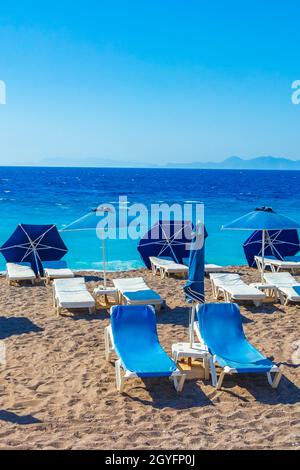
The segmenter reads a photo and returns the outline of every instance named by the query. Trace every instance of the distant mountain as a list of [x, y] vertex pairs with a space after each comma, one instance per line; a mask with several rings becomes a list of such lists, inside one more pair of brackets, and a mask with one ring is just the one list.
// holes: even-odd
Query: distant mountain
[[19, 162], [14, 165], [19, 166], [29, 166], [52, 167], [95, 167], [118, 168], [162, 168], [211, 169], [258, 170], [300, 170], [300, 160], [291, 160], [286, 158], [269, 156], [263, 156], [246, 160], [236, 156], [233, 156], [220, 162], [191, 162], [193, 163], [184, 162], [163, 164], [159, 165], [142, 160], [138, 161], [122, 160], [114, 160], [106, 158], [89, 157], [83, 158], [66, 158], [62, 157], [50, 158], [46, 158], [37, 162]]
[[255, 170], [300, 170], [300, 160], [291, 160], [286, 158], [267, 156], [263, 156], [247, 160], [241, 158], [236, 156], [234, 156], [224, 160], [220, 162], [205, 162], [183, 163], [169, 163], [166, 167], [173, 168], [188, 168], [211, 169], [232, 169]]

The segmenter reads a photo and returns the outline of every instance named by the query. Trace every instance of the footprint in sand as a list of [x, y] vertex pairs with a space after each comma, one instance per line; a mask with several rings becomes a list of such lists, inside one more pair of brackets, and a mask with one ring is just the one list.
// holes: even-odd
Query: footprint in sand
[[292, 344], [292, 347], [294, 351], [292, 354], [292, 363], [295, 365], [300, 365], [300, 340], [296, 341], [295, 340]]

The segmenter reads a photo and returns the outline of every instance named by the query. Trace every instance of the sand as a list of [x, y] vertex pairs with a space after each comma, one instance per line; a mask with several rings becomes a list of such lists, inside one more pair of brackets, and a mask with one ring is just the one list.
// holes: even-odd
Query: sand
[[[285, 307], [278, 304], [268, 304], [257, 308], [249, 304], [241, 307], [246, 335], [267, 356], [283, 366], [284, 376], [278, 389], [274, 390], [269, 387], [265, 376], [242, 376], [226, 377], [222, 391], [216, 391], [210, 383], [200, 380], [187, 382], [182, 394], [177, 394], [168, 379], [133, 380], [127, 383], [124, 396], [115, 391], [114, 365], [105, 362], [103, 330], [110, 320], [106, 310], [98, 310], [96, 315], [80, 314], [56, 318], [52, 305], [52, 288], [42, 284], [32, 287], [9, 287], [3, 277], [0, 281], [0, 341], [6, 350], [6, 366], [0, 364], [0, 449], [300, 449], [300, 393], [299, 386], [300, 354], [300, 309], [296, 306]], [[157, 290], [166, 301], [167, 306], [158, 316], [158, 331], [161, 342], [170, 354], [172, 343], [187, 339], [188, 309], [181, 288], [185, 281], [174, 278], [161, 280], [145, 270], [129, 273], [110, 274], [108, 278], [142, 275], [151, 287]], [[257, 271], [244, 268], [230, 268], [236, 272], [240, 272], [246, 281], [259, 280]], [[102, 280], [94, 275], [85, 275], [91, 291]], [[207, 302], [212, 300], [210, 287], [207, 279]]]

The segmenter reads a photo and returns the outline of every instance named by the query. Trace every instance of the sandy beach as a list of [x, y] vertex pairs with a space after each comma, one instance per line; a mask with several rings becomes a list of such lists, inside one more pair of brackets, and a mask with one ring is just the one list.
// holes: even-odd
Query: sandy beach
[[[0, 278], [0, 340], [6, 347], [6, 366], [0, 364], [0, 449], [300, 449], [300, 392], [299, 388], [300, 340], [299, 336], [300, 310], [297, 306], [283, 306], [271, 303], [257, 308], [250, 304], [241, 306], [245, 331], [248, 337], [265, 355], [283, 366], [284, 376], [277, 390], [272, 390], [264, 376], [252, 376], [226, 377], [222, 391], [215, 391], [209, 382], [188, 380], [182, 393], [178, 395], [167, 379], [135, 380], [127, 382], [124, 396], [117, 393], [115, 385], [114, 365], [105, 362], [103, 329], [110, 322], [107, 310], [99, 309], [95, 315], [81, 314], [56, 317], [52, 305], [52, 288], [41, 283], [35, 286], [9, 287], [5, 279]], [[158, 291], [166, 301], [166, 307], [157, 315], [159, 336], [162, 344], [170, 354], [172, 343], [187, 339], [188, 309], [181, 288], [185, 281], [174, 278], [161, 280], [145, 270], [129, 272], [109, 274], [109, 278], [142, 275], [150, 286]], [[229, 270], [241, 273], [245, 281], [252, 282], [259, 279], [258, 271], [243, 267], [236, 267]], [[90, 290], [102, 282], [95, 274], [84, 273]], [[206, 279], [206, 301], [212, 301], [210, 285]]]

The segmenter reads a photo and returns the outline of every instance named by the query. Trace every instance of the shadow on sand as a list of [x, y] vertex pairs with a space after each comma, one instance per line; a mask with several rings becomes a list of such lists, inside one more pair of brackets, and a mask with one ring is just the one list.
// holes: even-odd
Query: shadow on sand
[[24, 425], [37, 424], [43, 422], [38, 419], [30, 415], [26, 415], [20, 416], [12, 412], [11, 412], [4, 410], [0, 410], [0, 421], [3, 421], [8, 422], [13, 424]]
[[272, 405], [276, 405], [280, 404], [285, 405], [290, 405], [300, 403], [300, 389], [284, 375], [282, 377], [279, 385], [277, 389], [271, 388], [267, 381], [266, 374], [243, 374], [239, 375], [235, 374], [232, 376], [225, 376], [225, 377], [221, 391], [235, 397], [247, 402], [249, 400], [233, 390], [232, 389], [238, 386], [238, 387], [245, 388], [255, 399], [257, 401], [264, 404]]
[[9, 337], [17, 335], [32, 333], [38, 333], [44, 330], [40, 327], [39, 327], [26, 317], [0, 317], [0, 339], [2, 340]]
[[[208, 406], [215, 406], [209, 398], [202, 390], [195, 380], [186, 380], [182, 393], [177, 393], [171, 381], [167, 378], [153, 379], [142, 379], [148, 393], [152, 396], [150, 400], [144, 399], [134, 395], [136, 389], [138, 391], [144, 387], [140, 386], [130, 387], [130, 382], [128, 382], [127, 387], [129, 387], [128, 394], [125, 390], [124, 396], [131, 401], [135, 401], [147, 406], [151, 406], [157, 409], [171, 408], [180, 410], [196, 408]], [[170, 387], [168, 391], [166, 386]]]

